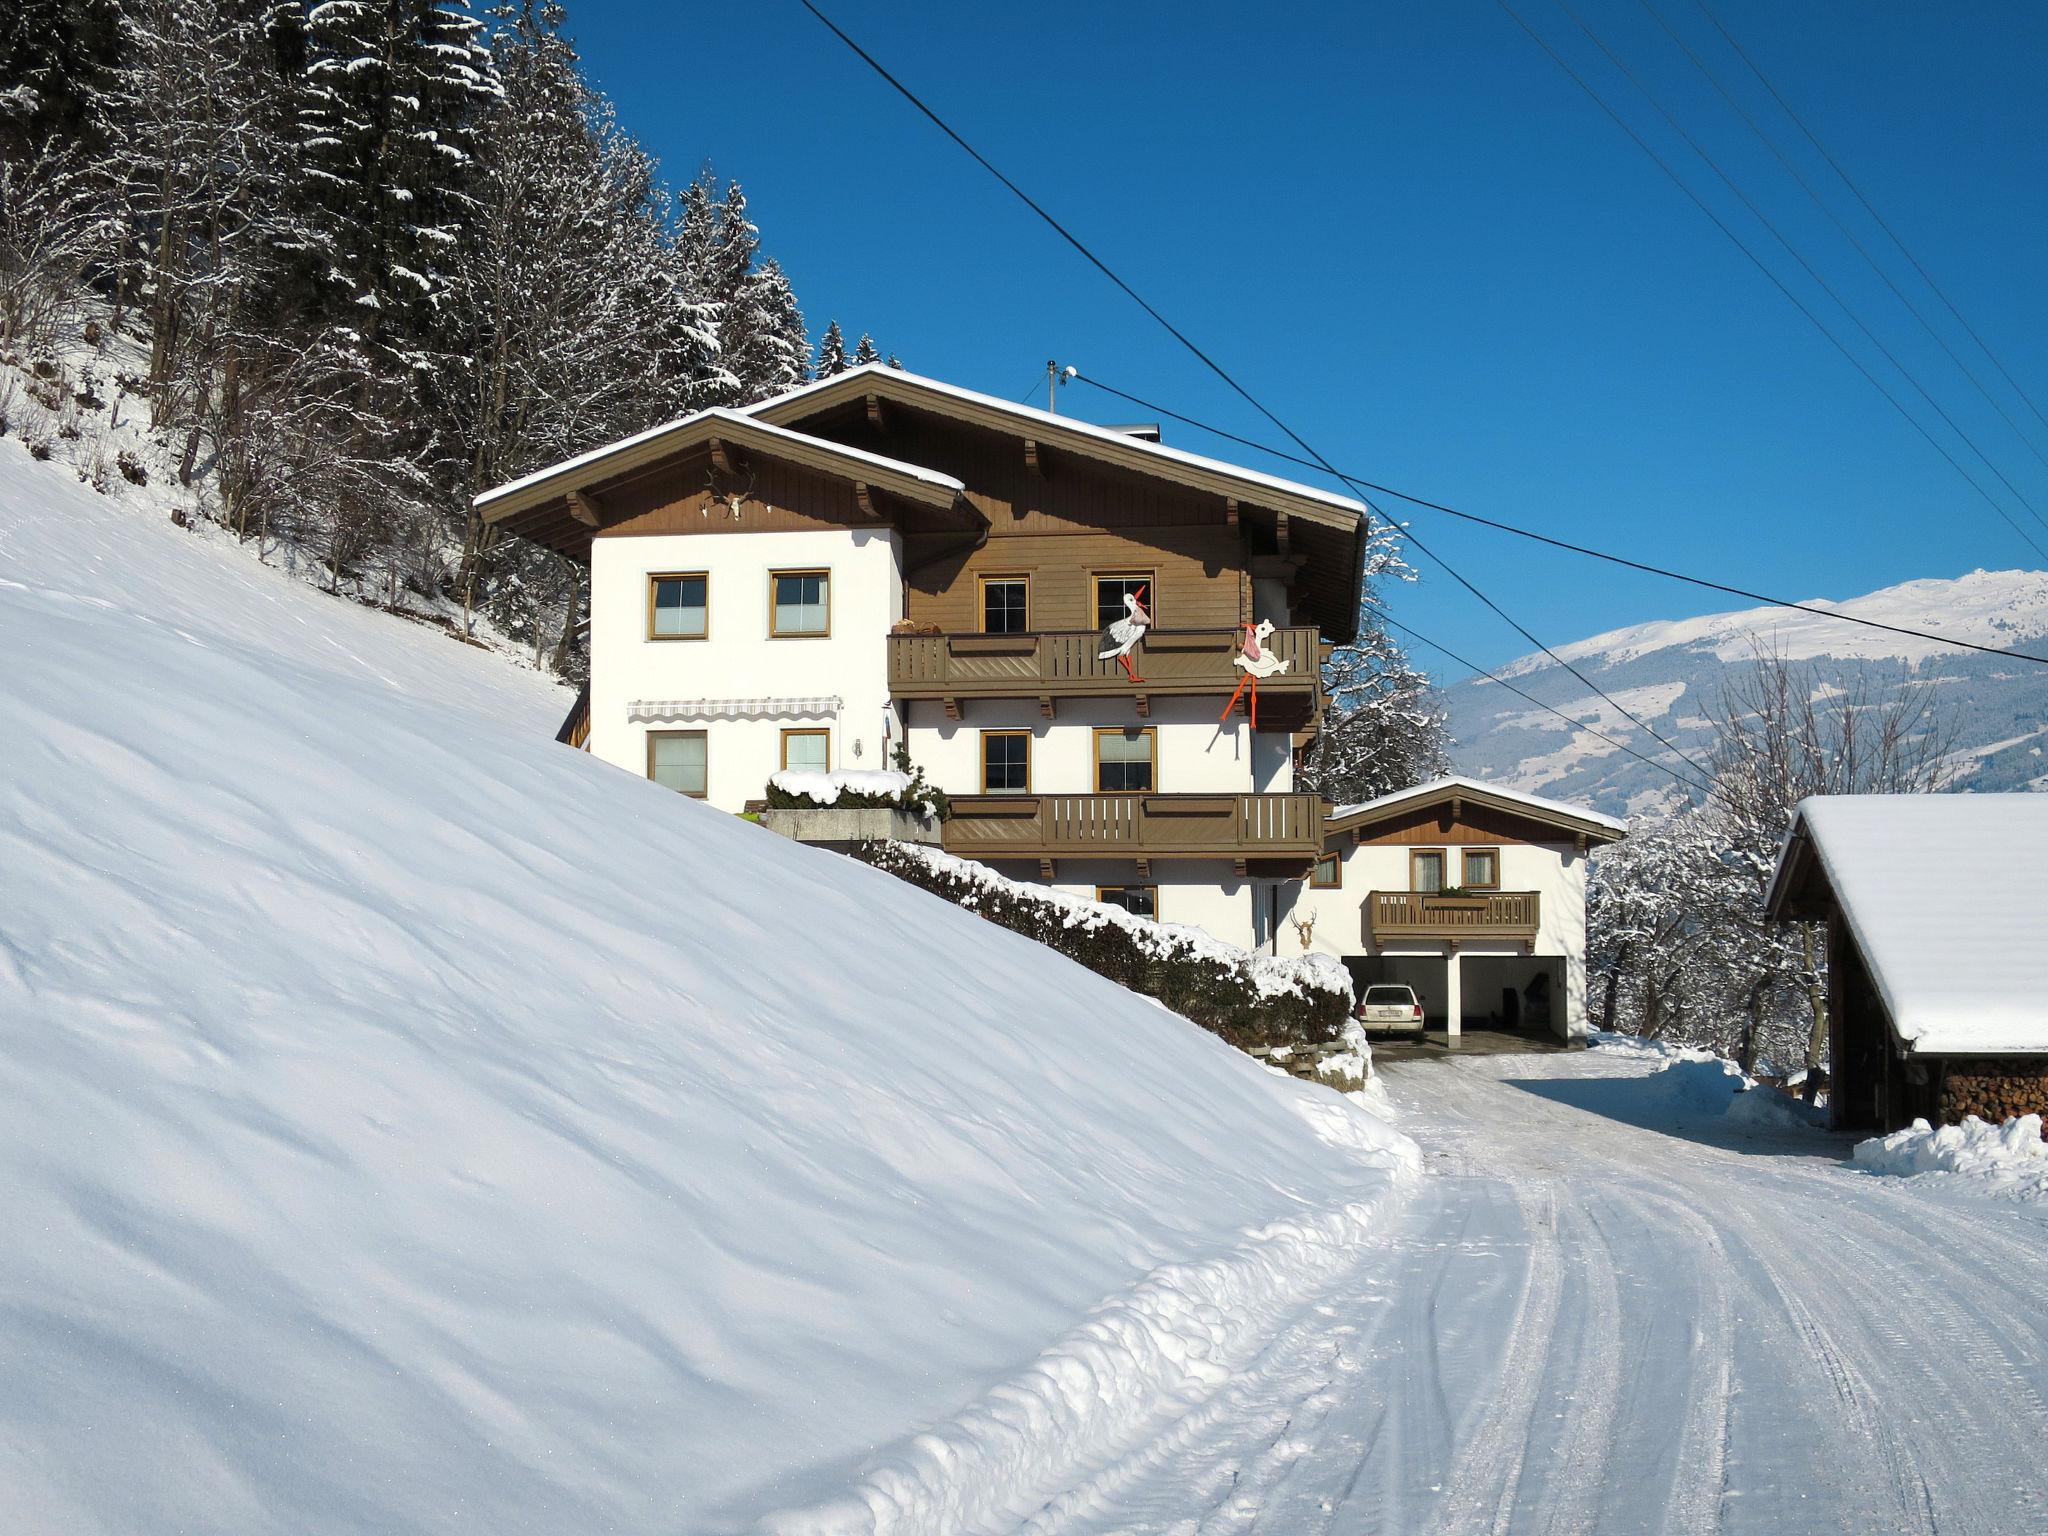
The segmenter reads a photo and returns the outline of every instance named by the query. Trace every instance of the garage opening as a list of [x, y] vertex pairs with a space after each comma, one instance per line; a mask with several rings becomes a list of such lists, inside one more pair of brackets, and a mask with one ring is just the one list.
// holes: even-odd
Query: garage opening
[[1559, 956], [1466, 955], [1462, 960], [1462, 1010], [1465, 1028], [1567, 1037], [1564, 960]]

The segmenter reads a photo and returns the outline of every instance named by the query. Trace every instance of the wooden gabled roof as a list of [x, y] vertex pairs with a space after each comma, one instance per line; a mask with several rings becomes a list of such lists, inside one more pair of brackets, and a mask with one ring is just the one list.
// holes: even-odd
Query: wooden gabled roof
[[487, 523], [564, 550], [584, 545], [603, 520], [603, 498], [607, 487], [709, 448], [715, 459], [738, 449], [762, 454], [855, 484], [862, 509], [879, 520], [884, 516], [874, 491], [920, 506], [959, 512], [970, 522], [979, 517], [962, 501], [962, 482], [943, 473], [767, 423], [739, 411], [715, 407], [592, 450], [478, 495], [474, 503]]
[[1616, 842], [1627, 833], [1627, 822], [1603, 814], [1460, 776], [1448, 776], [1357, 804], [1332, 807], [1325, 816], [1325, 832], [1345, 832], [1392, 820], [1421, 809], [1439, 805], [1461, 808], [1466, 803], [1501, 812], [1542, 826], [1554, 828], [1593, 845]]

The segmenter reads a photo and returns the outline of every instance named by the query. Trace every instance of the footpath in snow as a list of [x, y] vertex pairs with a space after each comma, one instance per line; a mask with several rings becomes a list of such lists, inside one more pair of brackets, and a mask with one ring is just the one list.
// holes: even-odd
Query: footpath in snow
[[1414, 1144], [1328, 1091], [1279, 1078], [1154, 1004], [875, 870], [787, 842], [553, 743], [565, 692], [440, 633], [321, 596], [222, 542], [93, 492], [0, 443], [0, 1131], [0, 1531], [21, 1533], [949, 1531], [993, 1527], [1057, 1494], [1088, 1464], [1221, 1393], [1305, 1300], [1346, 1273], [1416, 1166]]
[[2048, 1491], [2039, 1470], [2048, 1439], [2048, 1210], [1944, 1173], [1888, 1178], [1850, 1163], [1851, 1141], [1801, 1124], [1797, 1106], [1734, 1093], [1722, 1063], [1612, 1041], [1587, 1053], [1428, 1060], [1385, 1067], [1391, 1101], [1423, 1144], [1429, 1177], [1369, 1239], [1359, 1261], [1295, 1309], [1264, 1351], [1221, 1391], [1154, 1437], [1128, 1446], [1018, 1523], [1036, 1533], [1345, 1533], [1936, 1532], [2023, 1536], [2048, 1530]]

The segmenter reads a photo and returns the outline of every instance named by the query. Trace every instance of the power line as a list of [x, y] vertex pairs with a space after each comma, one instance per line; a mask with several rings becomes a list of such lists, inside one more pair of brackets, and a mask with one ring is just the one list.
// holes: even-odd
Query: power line
[[1380, 605], [1381, 621], [1495, 684], [1564, 721], [1576, 730], [1582, 730], [1670, 776], [1690, 791], [1711, 796], [1710, 788], [1691, 779], [1662, 762], [1580, 721], [1464, 658], [1448, 648], [1395, 619]]
[[2046, 532], [2048, 521], [1908, 368], [1739, 185], [1600, 35], [1564, 0], [1554, 2], [1644, 98], [1680, 138], [1745, 207], [1809, 277], [1946, 424]]
[[[1850, 614], [1812, 604], [1787, 599], [1600, 550], [1458, 508], [1347, 474], [1345, 483], [1458, 519], [1574, 554], [1771, 607], [1794, 611], [1887, 633], [2039, 665], [2048, 665], [2048, 657], [1991, 646]], [[1081, 373], [1077, 379], [1139, 408], [1293, 464], [1316, 469], [1311, 461], [1174, 410]]]
[[1909, 295], [1904, 292], [1851, 227], [1822, 196], [1796, 164], [1650, 0], [1639, 0], [1641, 6], [1685, 55], [1716, 92], [1741, 119], [1874, 272], [2040, 463], [2048, 468], [2048, 458]]
[[1910, 264], [2044, 427], [2048, 427], [2048, 417], [2016, 380], [2000, 358], [1966, 318], [1890, 224], [1886, 221], [1837, 159], [1827, 149], [1704, 0], [1695, 0], [1696, 5], [1813, 147]]
[[[1002, 172], [920, 98], [820, 10], [813, 0], [800, 0], [807, 10], [912, 106], [1003, 185], [1243, 399], [1260, 412], [1329, 474], [1348, 485], [1347, 478], [1311, 445], [1254, 396], [1023, 189]], [[1638, 727], [1689, 763], [1684, 753], [1598, 687], [1517, 621], [1446, 561], [1429, 550], [1410, 531], [1410, 539], [1494, 613]], [[1369, 503], [1363, 533], [1369, 536], [1371, 529]]]
[[1495, 2], [1540, 48], [1666, 175], [1802, 315], [1806, 318], [1882, 396], [2045, 562], [2048, 553], [1890, 391], [1868, 368], [1677, 173], [1673, 167], [1505, 0]]

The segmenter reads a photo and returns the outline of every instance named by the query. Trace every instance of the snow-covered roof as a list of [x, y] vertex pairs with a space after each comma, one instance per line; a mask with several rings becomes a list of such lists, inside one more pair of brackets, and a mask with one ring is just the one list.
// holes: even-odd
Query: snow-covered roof
[[956, 478], [928, 468], [815, 437], [762, 421], [748, 413], [716, 406], [627, 437], [541, 469], [476, 496], [475, 506], [487, 508], [549, 481], [573, 479], [577, 473], [633, 450], [669, 439], [685, 440], [708, 424], [724, 424], [801, 449], [807, 454], [821, 454], [853, 464], [863, 465], [958, 494], [966, 487]]
[[915, 393], [943, 398], [1011, 418], [1027, 433], [1093, 441], [1120, 454], [1135, 450], [1158, 463], [1225, 477], [1322, 506], [1355, 519], [1363, 519], [1368, 509], [1354, 498], [1133, 436], [1128, 430], [1099, 426], [881, 364], [870, 364], [848, 370], [746, 408], [756, 417], [783, 418], [798, 413], [817, 397], [849, 393]]
[[1814, 916], [1809, 887], [1816, 867], [1864, 959], [1898, 1036], [1922, 1052], [1973, 1053], [2048, 1053], [2048, 799], [2043, 793], [1826, 796], [1801, 803], [1773, 879], [1768, 905], [1774, 917]]
[[1555, 801], [1463, 776], [1450, 775], [1356, 804], [1331, 807], [1326, 816], [1326, 826], [1349, 820], [1372, 820], [1402, 808], [1463, 796], [1520, 810], [1539, 820], [1566, 824], [1574, 830], [1603, 830], [1618, 838], [1627, 832], [1628, 822], [1584, 807]]

